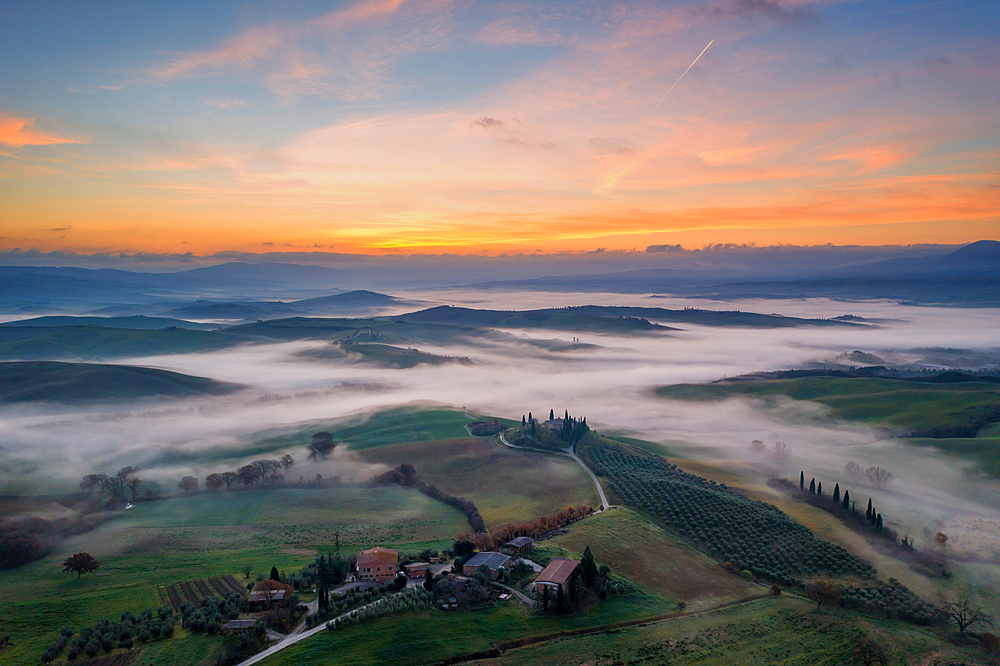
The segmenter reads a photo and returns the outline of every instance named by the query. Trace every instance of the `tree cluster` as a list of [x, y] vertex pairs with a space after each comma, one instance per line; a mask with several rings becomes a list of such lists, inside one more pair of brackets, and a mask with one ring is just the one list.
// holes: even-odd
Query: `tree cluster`
[[[229, 491], [233, 484], [238, 482], [242, 483], [244, 488], [262, 484], [275, 485], [281, 485], [284, 481], [284, 475], [280, 472], [289, 470], [294, 464], [294, 460], [291, 456], [286, 454], [280, 459], [259, 459], [241, 467], [237, 470], [209, 474], [205, 480], [205, 488], [210, 491], [220, 491], [223, 485]], [[187, 492], [193, 492], [197, 487], [197, 481], [191, 477], [186, 477], [181, 483], [181, 489]]]
[[204, 597], [199, 608], [187, 601], [181, 603], [181, 624], [184, 628], [197, 633], [217, 634], [228, 620], [237, 619], [243, 606], [244, 598], [235, 592], [230, 592], [225, 598], [211, 597]]
[[431, 609], [433, 602], [433, 594], [422, 587], [406, 588], [406, 589], [391, 595], [383, 597], [368, 605], [349, 612], [345, 615], [336, 617], [325, 625], [329, 631], [334, 631], [359, 623], [393, 615], [419, 610]]
[[311, 435], [310, 443], [306, 446], [309, 453], [309, 458], [315, 461], [319, 459], [326, 459], [334, 450], [336, 446], [333, 436], [330, 432], [325, 431], [321, 431]]
[[888, 486], [894, 476], [886, 469], [876, 466], [870, 466], [864, 470], [856, 461], [850, 461], [845, 466], [845, 471], [853, 482], [859, 483], [867, 479], [868, 483], [877, 489], [882, 489]]
[[878, 614], [888, 617], [923, 625], [931, 624], [942, 621], [944, 616], [940, 609], [922, 599], [894, 578], [889, 578], [888, 582], [878, 581], [868, 584], [851, 584], [841, 587], [841, 604], [846, 607]]
[[138, 499], [138, 489], [142, 481], [136, 474], [140, 468], [133, 466], [127, 466], [120, 469], [114, 475], [102, 474], [89, 474], [83, 477], [79, 485], [82, 490], [89, 492], [101, 492], [118, 502], [126, 502], [126, 490], [130, 491], [132, 500]]
[[429, 485], [418, 479], [416, 469], [411, 465], [405, 463], [384, 473], [375, 479], [374, 483], [395, 484], [411, 487], [433, 499], [442, 502], [459, 510], [464, 514], [471, 528], [477, 533], [482, 533], [486, 532], [485, 522], [474, 503], [463, 498], [449, 495], [434, 485]]
[[874, 568], [838, 546], [816, 538], [809, 529], [794, 521], [774, 506], [729, 491], [725, 485], [683, 471], [675, 465], [658, 458], [642, 456], [606, 446], [593, 447], [590, 455], [598, 468], [611, 479], [611, 488], [628, 503], [656, 515], [682, 536], [702, 545], [715, 557], [734, 566], [737, 571], [748, 570], [755, 576], [788, 585], [796, 584], [800, 578], [825, 572], [871, 578], [876, 574]]
[[84, 627], [74, 639], [72, 628], [64, 627], [55, 641], [47, 648], [41, 657], [42, 663], [48, 663], [56, 659], [68, 644], [67, 658], [72, 661], [83, 655], [93, 658], [102, 652], [109, 652], [117, 647], [131, 649], [137, 643], [144, 643], [163, 638], [169, 638], [173, 635], [176, 621], [173, 609], [169, 606], [163, 606], [157, 611], [148, 608], [136, 616], [130, 611], [123, 612], [117, 622], [100, 617], [93, 627]]
[[78, 573], [78, 580], [82, 575], [82, 573], [87, 573], [98, 570], [100, 564], [90, 553], [82, 552], [69, 556], [63, 563], [63, 570], [66, 572]]

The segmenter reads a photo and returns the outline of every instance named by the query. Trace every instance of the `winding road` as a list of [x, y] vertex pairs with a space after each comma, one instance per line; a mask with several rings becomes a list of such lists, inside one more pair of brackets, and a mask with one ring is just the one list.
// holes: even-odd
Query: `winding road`
[[[599, 482], [596, 476], [582, 460], [575, 453], [572, 446], [569, 447], [560, 451], [564, 454], [567, 455], [573, 459], [586, 471], [593, 481], [599, 495], [601, 502], [600, 512], [610, 507], [602, 487]], [[518, 450], [545, 453], [552, 453], [545, 451], [517, 446], [509, 443], [505, 437], [503, 431], [499, 433], [499, 438], [502, 444], [510, 448]]]

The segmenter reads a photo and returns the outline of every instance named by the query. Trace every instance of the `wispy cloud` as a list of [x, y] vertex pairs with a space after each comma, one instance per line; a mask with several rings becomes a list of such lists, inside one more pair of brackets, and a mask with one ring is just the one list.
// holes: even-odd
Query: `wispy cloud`
[[0, 144], [16, 147], [32, 145], [73, 144], [86, 143], [85, 139], [74, 138], [61, 135], [55, 132], [42, 130], [35, 127], [36, 119], [29, 117], [22, 117], [6, 115], [0, 115]]
[[441, 48], [451, 32], [450, 18], [456, 3], [451, 0], [366, 0], [313, 19], [292, 23], [276, 23], [254, 28], [226, 40], [214, 49], [179, 54], [147, 70], [145, 76], [156, 82], [225, 75], [243, 76], [262, 85], [288, 102], [307, 95], [328, 94], [347, 99], [378, 97], [401, 86], [390, 72], [393, 65], [409, 54]]

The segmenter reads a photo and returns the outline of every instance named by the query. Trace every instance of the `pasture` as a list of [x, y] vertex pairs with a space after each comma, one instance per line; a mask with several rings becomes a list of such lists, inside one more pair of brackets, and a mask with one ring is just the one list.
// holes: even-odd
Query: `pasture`
[[658, 615], [669, 610], [661, 601], [648, 595], [635, 593], [622, 597], [608, 598], [586, 614], [561, 616], [531, 614], [521, 605], [511, 600], [497, 606], [469, 611], [449, 611], [431, 610], [384, 618], [331, 633], [325, 632], [282, 651], [262, 663], [266, 666], [319, 665], [350, 664], [354, 666], [391, 664], [403, 666], [433, 663], [454, 656], [487, 649], [495, 642]]
[[632, 510], [613, 509], [572, 524], [568, 532], [543, 543], [543, 547], [561, 546], [577, 559], [589, 545], [597, 563], [610, 565], [613, 575], [624, 577], [647, 592], [654, 594], [673, 604], [685, 600], [690, 610], [698, 610], [759, 593], [764, 589], [726, 571], [717, 563]]
[[488, 439], [464, 437], [460, 439], [366, 448], [359, 453], [365, 462], [381, 463], [395, 467], [405, 462], [416, 468], [418, 478], [430, 485], [435, 485], [450, 494], [465, 498], [476, 505], [490, 529], [509, 522], [519, 524], [575, 506], [583, 505], [597, 507], [600, 502], [593, 484], [586, 472], [569, 457], [513, 450], [494, 443]]
[[262, 548], [316, 549], [334, 543], [334, 534], [339, 534], [341, 544], [371, 544], [443, 542], [469, 526], [460, 512], [413, 490], [399, 487], [373, 488], [276, 489], [210, 493], [137, 504], [133, 509], [93, 531], [72, 539], [65, 547], [92, 552], [94, 556], [235, 550]]
[[932, 632], [895, 622], [873, 619], [840, 610], [816, 612], [814, 604], [798, 597], [783, 595], [779, 597], [768, 597], [716, 611], [665, 620], [648, 625], [553, 641], [509, 651], [501, 657], [480, 662], [497, 666], [515, 666], [531, 664], [576, 665], [583, 663], [599, 666], [630, 663], [703, 664], [722, 666], [740, 663], [807, 665], [858, 663], [851, 656], [860, 636], [870, 636], [887, 647], [893, 663], [911, 663], [932, 653], [961, 653]]

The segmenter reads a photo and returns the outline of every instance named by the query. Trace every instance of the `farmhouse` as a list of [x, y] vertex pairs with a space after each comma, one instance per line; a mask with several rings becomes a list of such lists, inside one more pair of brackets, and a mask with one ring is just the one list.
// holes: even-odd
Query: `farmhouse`
[[422, 578], [425, 576], [431, 565], [425, 562], [416, 562], [404, 565], [404, 568], [408, 577], [413, 578]]
[[397, 575], [398, 551], [378, 546], [360, 552], [357, 559], [357, 577], [363, 581], [378, 581], [383, 582], [393, 580]]
[[505, 543], [504, 547], [509, 550], [514, 555], [521, 555], [527, 553], [532, 549], [533, 539], [526, 536], [521, 536]]
[[540, 573], [538, 577], [531, 585], [531, 590], [536, 593], [545, 587], [549, 587], [551, 592], [557, 592], [559, 588], [565, 589], [573, 574], [579, 565], [578, 561], [574, 560], [561, 558], [562, 559], [555, 559]]
[[270, 589], [266, 590], [258, 590], [250, 592], [247, 602], [253, 606], [259, 606], [284, 600], [287, 592], [283, 589]]
[[254, 628], [256, 620], [250, 619], [245, 620], [230, 620], [222, 627], [221, 632], [224, 634], [230, 633], [239, 634], [246, 633]]
[[480, 552], [471, 557], [463, 566], [463, 573], [467, 576], [473, 576], [481, 565], [486, 565], [490, 572], [491, 579], [496, 580], [499, 574], [500, 569], [504, 568], [510, 560], [510, 556], [496, 552]]

